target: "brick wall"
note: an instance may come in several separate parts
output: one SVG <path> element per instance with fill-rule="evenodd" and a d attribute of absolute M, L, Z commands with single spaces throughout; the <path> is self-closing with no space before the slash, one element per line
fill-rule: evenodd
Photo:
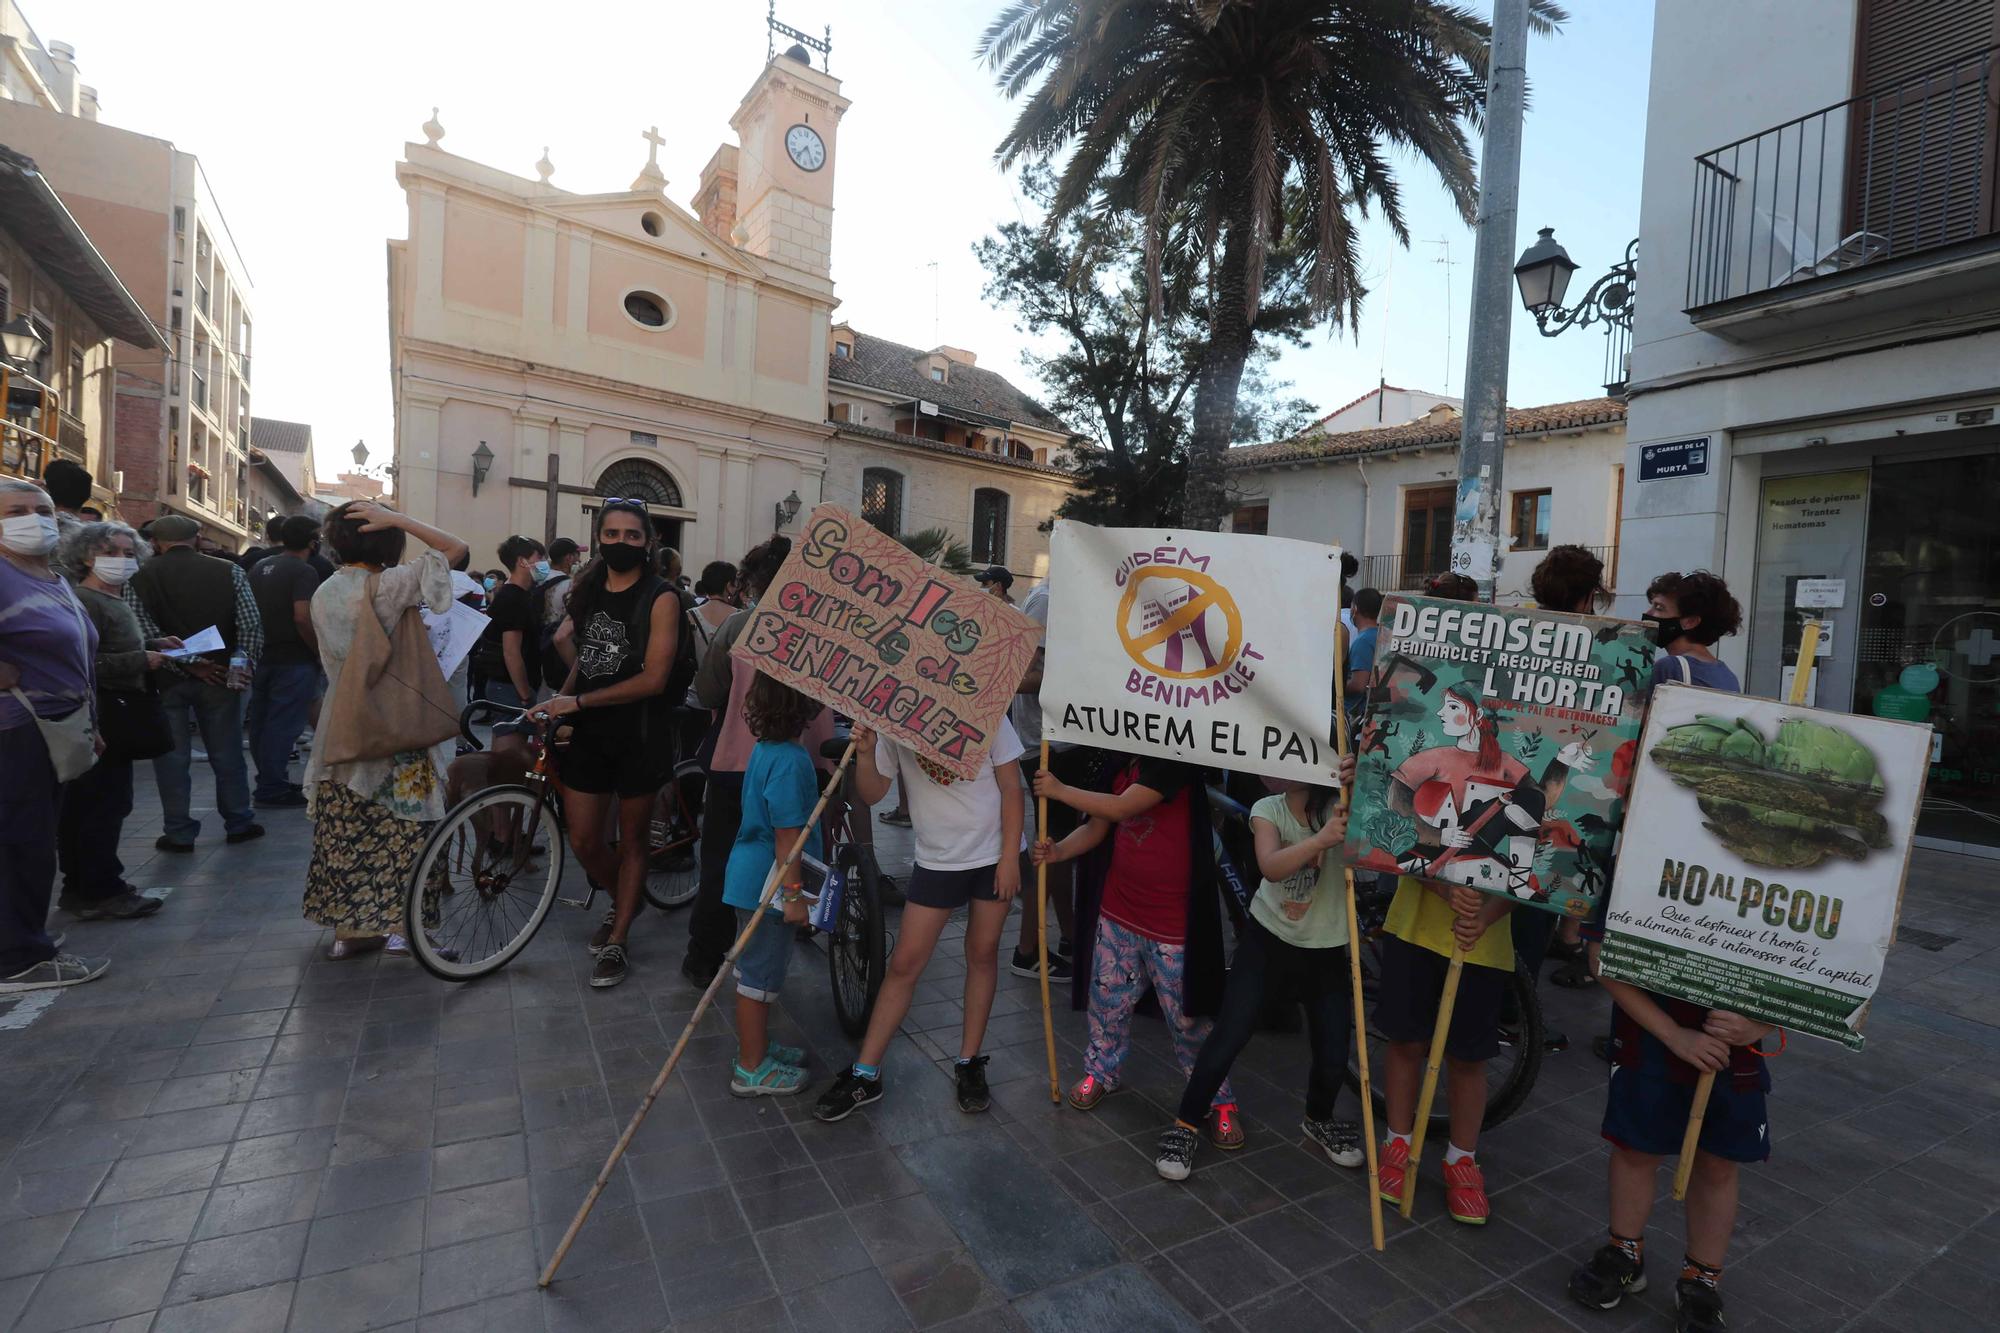
<path fill-rule="evenodd" d="M 124 487 L 116 500 L 126 520 L 136 524 L 158 515 L 165 446 L 165 421 L 157 386 L 143 382 L 134 383 L 134 378 L 120 371 L 115 414 L 114 458 L 113 467 L 124 474 Z"/>

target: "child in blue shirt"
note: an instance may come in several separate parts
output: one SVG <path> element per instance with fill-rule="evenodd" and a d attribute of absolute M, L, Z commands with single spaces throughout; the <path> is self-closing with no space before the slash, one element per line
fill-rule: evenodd
<path fill-rule="evenodd" d="M 821 706 L 768 675 L 759 673 L 745 696 L 743 720 L 757 740 L 743 775 L 741 822 L 727 862 L 723 898 L 736 912 L 739 935 L 750 924 L 774 868 L 787 854 L 810 819 L 819 794 L 813 760 L 798 739 Z M 781 989 L 792 949 L 792 932 L 784 927 L 806 923 L 803 862 L 795 861 L 783 874 L 778 899 L 736 960 L 738 1052 L 729 1089 L 738 1097 L 796 1094 L 805 1084 L 802 1050 L 768 1042 L 769 1008 Z M 802 855 L 821 856 L 820 830 L 815 825 L 809 832 Z"/>

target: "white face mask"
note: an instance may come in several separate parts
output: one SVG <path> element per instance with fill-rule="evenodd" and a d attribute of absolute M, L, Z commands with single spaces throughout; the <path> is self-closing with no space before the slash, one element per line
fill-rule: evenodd
<path fill-rule="evenodd" d="M 126 556 L 100 555 L 93 558 L 92 570 L 100 581 L 113 586 L 123 585 L 136 571 L 138 564 L 137 558 Z"/>
<path fill-rule="evenodd" d="M 15 553 L 31 557 L 44 556 L 56 546 L 59 538 L 59 529 L 56 521 L 52 516 L 37 514 L 24 514 L 0 519 L 0 543 Z"/>

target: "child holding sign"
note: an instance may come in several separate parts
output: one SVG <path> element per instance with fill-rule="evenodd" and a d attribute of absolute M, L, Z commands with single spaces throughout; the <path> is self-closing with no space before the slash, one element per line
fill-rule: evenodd
<path fill-rule="evenodd" d="M 1095 941 L 1088 967 L 1075 974 L 1072 996 L 1087 997 L 1089 1033 L 1084 1076 L 1068 1094 L 1071 1105 L 1086 1112 L 1117 1090 L 1134 1012 L 1150 981 L 1173 1034 L 1177 1063 L 1189 1078 L 1221 1002 L 1225 976 L 1220 904 L 1206 791 L 1200 769 L 1165 759 L 1130 760 L 1115 776 L 1110 793 L 1074 789 L 1046 769 L 1035 775 L 1034 794 L 1076 809 L 1088 822 L 1060 841 L 1038 840 L 1031 857 L 1039 865 L 1065 862 L 1090 854 L 1109 838 L 1112 844 L 1099 880 L 1089 872 L 1078 876 L 1076 922 Z M 1210 1140 L 1223 1149 L 1242 1148 L 1245 1139 L 1226 1077 L 1213 1093 L 1207 1115 Z"/>
<path fill-rule="evenodd" d="M 1328 858 L 1346 836 L 1347 815 L 1331 788 L 1290 783 L 1289 790 L 1263 798 L 1252 808 L 1251 821 L 1261 879 L 1237 946 L 1220 1013 L 1195 1062 L 1174 1123 L 1160 1140 L 1155 1169 L 1167 1180 L 1187 1179 L 1198 1144 L 1198 1128 L 1232 1064 L 1249 1042 L 1265 1010 L 1266 995 L 1275 988 L 1297 994 L 1304 1005 L 1311 1049 L 1304 1131 L 1338 1166 L 1359 1167 L 1364 1161 L 1357 1124 L 1331 1118 L 1346 1069 L 1351 1007 L 1343 879 Z"/>
<path fill-rule="evenodd" d="M 835 1122 L 883 1095 L 880 1066 L 946 924 L 961 905 L 970 911 L 964 950 L 966 966 L 961 1051 L 955 1065 L 958 1108 L 969 1115 L 986 1111 L 991 1103 L 980 1046 L 995 996 L 1000 935 L 1020 886 L 1020 860 L 1025 804 L 1018 766 L 1023 747 L 1003 718 L 979 776 L 963 780 L 862 726 L 855 729 L 857 796 L 870 805 L 882 800 L 898 778 L 910 808 L 917 847 L 900 932 L 856 1062 L 820 1097 L 812 1113 L 821 1122 Z"/>
<path fill-rule="evenodd" d="M 756 740 L 743 774 L 741 819 L 726 867 L 723 900 L 735 910 L 738 932 L 748 927 L 760 907 L 763 891 L 774 865 L 784 860 L 812 816 L 819 795 L 814 762 L 798 738 L 820 712 L 820 705 L 760 671 L 747 690 L 741 717 Z M 796 1094 L 805 1085 L 802 1050 L 767 1042 L 769 1008 L 781 990 L 792 949 L 792 926 L 807 922 L 802 862 L 794 860 L 780 884 L 780 907 L 770 909 L 736 960 L 738 1052 L 730 1084 L 731 1094 L 741 1097 Z M 820 832 L 816 825 L 809 830 L 803 854 L 820 857 Z"/>

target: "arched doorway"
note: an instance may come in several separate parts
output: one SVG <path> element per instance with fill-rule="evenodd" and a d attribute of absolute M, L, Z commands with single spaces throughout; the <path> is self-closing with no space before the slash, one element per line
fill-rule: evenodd
<path fill-rule="evenodd" d="M 595 494 L 603 499 L 620 498 L 641 503 L 648 509 L 658 543 L 682 550 L 682 536 L 687 510 L 681 490 L 675 480 L 664 468 L 643 459 L 629 458 L 614 462 L 605 469 L 596 482 Z M 598 503 L 586 499 L 584 507 L 593 529 Z"/>

